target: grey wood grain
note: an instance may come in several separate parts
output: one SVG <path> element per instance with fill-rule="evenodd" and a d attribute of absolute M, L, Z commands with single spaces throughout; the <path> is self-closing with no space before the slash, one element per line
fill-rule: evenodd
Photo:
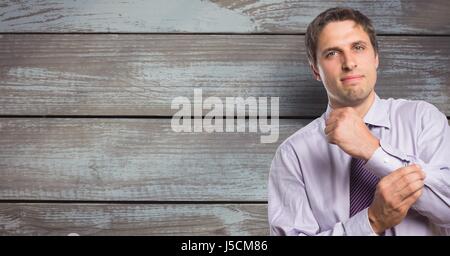
<path fill-rule="evenodd" d="M 281 142 L 310 121 L 306 119 L 280 120 L 280 136 L 277 143 L 269 144 L 260 144 L 261 133 L 176 133 L 171 130 L 170 119 L 105 119 L 91 118 L 87 119 L 43 118 L 0 118 L 0 200 L 82 200 L 129 201 L 267 201 L 267 182 L 270 165 L 276 149 Z"/>
<path fill-rule="evenodd" d="M 1 115 L 146 115 L 169 116 L 178 111 L 170 109 L 172 100 L 181 95 L 193 101 L 193 88 L 202 88 L 204 97 L 217 96 L 223 100 L 227 97 L 280 97 L 280 116 L 318 116 L 325 110 L 327 99 L 323 85 L 312 78 L 306 58 L 303 44 L 304 36 L 284 35 L 126 35 L 87 34 L 82 35 L 64 34 L 9 34 L 0 36 L 0 111 Z M 422 99 L 434 104 L 443 112 L 450 116 L 450 75 L 447 71 L 450 64 L 450 37 L 390 37 L 380 37 L 380 64 L 377 89 L 381 97 Z"/>
<path fill-rule="evenodd" d="M 105 0 L 92 1 L 88 0 L 29 0 L 21 1 L 5 0 L 0 5 L 0 32 L 146 32 L 169 33 L 191 32 L 238 33 L 304 33 L 307 25 L 316 15 L 328 8 L 338 6 L 349 6 L 360 10 L 372 19 L 379 33 L 438 34 L 450 34 L 450 24 L 447 17 L 450 12 L 450 2 L 443 0 L 414 1 L 400 0 L 366 1 L 362 0 L 340 1 L 308 1 L 304 0 L 292 1 L 275 0 L 259 1 L 215 0 L 206 1 L 198 0 L 154 0 L 150 1 L 140 0 L 115 1 Z"/>
<path fill-rule="evenodd" d="M 43 235 L 64 236 L 75 233 L 82 236 L 91 235 L 131 235 L 220 235 L 268 235 L 269 231 L 267 219 L 267 204 L 123 204 L 99 204 L 65 203 L 0 203 L 0 235 Z"/>
<path fill-rule="evenodd" d="M 145 200 L 158 201 L 265 201 L 267 192 L 267 180 L 271 162 L 277 147 L 286 137 L 307 124 L 311 120 L 281 120 L 279 143 L 267 144 L 260 144 L 260 136 L 264 133 L 176 133 L 171 131 L 171 119 L 107 119 L 90 118 L 86 119 L 44 118 L 0 118 L 0 200 L 126 200 L 141 201 Z"/>

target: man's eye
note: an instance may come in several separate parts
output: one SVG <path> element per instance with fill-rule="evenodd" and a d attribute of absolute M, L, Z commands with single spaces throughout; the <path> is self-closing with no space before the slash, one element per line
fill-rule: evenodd
<path fill-rule="evenodd" d="M 327 53 L 326 56 L 327 58 L 330 57 L 334 56 L 338 53 L 335 51 L 331 51 Z"/>
<path fill-rule="evenodd" d="M 366 48 L 364 46 L 360 45 L 356 45 L 354 48 L 359 51 L 363 50 Z"/>

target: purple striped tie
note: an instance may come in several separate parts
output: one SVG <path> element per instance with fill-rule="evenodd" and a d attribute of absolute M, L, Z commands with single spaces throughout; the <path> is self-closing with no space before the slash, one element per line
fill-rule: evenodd
<path fill-rule="evenodd" d="M 350 173 L 350 217 L 354 216 L 355 214 L 368 207 L 372 203 L 377 183 L 379 182 L 379 178 L 370 171 L 364 168 L 365 161 L 357 158 L 352 158 L 351 162 Z"/>

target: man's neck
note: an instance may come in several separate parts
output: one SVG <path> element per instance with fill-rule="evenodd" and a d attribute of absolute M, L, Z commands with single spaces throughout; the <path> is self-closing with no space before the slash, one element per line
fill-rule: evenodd
<path fill-rule="evenodd" d="M 364 101 L 359 104 L 352 106 L 351 106 L 358 114 L 361 118 L 365 118 L 364 117 L 367 113 L 375 100 L 375 94 L 373 91 Z M 330 105 L 332 109 L 337 109 L 347 107 L 349 107 L 350 106 L 344 106 L 339 104 L 336 104 L 331 101 L 330 100 Z"/>

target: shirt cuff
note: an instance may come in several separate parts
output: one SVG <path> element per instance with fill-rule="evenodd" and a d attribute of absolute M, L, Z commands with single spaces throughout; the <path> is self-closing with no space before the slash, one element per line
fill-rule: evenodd
<path fill-rule="evenodd" d="M 371 225 L 370 224 L 368 214 L 368 208 L 365 208 L 359 212 L 349 219 L 343 224 L 345 229 L 348 236 L 378 236 L 373 230 Z"/>
<path fill-rule="evenodd" d="M 380 146 L 374 153 L 370 159 L 365 163 L 365 168 L 373 172 L 373 174 L 381 178 L 389 174 L 397 169 L 407 165 L 408 162 L 407 157 L 405 154 L 393 148 L 388 144 L 381 140 L 380 142 Z"/>

